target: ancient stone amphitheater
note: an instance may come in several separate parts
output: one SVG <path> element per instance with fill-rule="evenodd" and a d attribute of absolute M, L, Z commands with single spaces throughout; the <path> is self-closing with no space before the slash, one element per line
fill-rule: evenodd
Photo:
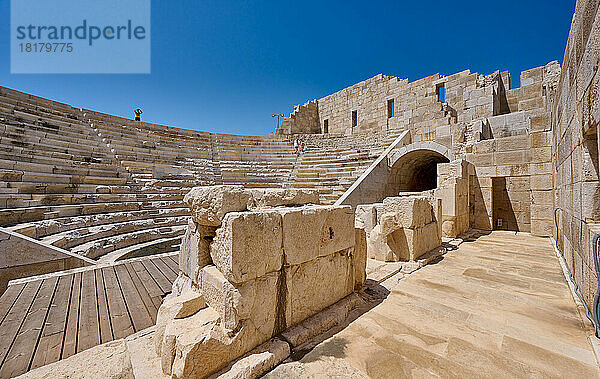
<path fill-rule="evenodd" d="M 274 377 L 598 377 L 599 262 L 597 245 L 600 234 L 599 140 L 600 100 L 600 16 L 598 1 L 581 0 L 577 3 L 561 69 L 557 60 L 520 73 L 520 87 L 512 88 L 510 72 L 437 74 L 414 81 L 380 74 L 330 95 L 298 106 L 270 136 L 244 136 L 208 133 L 134 121 L 0 87 L 0 377 L 223 377 L 234 378 Z M 306 140 L 306 151 L 296 154 L 292 144 L 297 137 Z"/>

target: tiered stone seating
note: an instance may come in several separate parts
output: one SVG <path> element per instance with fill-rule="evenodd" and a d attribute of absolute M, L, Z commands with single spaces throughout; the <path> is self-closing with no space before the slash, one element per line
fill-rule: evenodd
<path fill-rule="evenodd" d="M 187 212 L 181 206 L 182 194 L 165 191 L 141 191 L 140 186 L 133 181 L 131 175 L 117 159 L 114 153 L 85 119 L 81 111 L 65 105 L 18 92 L 2 88 L 0 94 L 0 225 L 50 244 L 93 258 L 144 242 L 179 236 L 185 224 Z"/>
<path fill-rule="evenodd" d="M 393 130 L 386 133 L 366 133 L 347 136 L 312 136 L 305 138 L 306 148 L 303 154 L 293 182 L 293 187 L 302 188 L 318 188 L 322 204 L 331 204 L 335 202 L 401 132 L 400 130 Z"/>
<path fill-rule="evenodd" d="M 243 136 L 216 134 L 214 138 L 214 145 L 221 172 L 222 182 L 226 184 L 242 184 L 248 187 L 283 187 L 290 177 L 297 158 L 293 149 L 293 144 L 286 139 L 279 139 L 271 137 Z"/>
<path fill-rule="evenodd" d="M 200 132 L 135 121 L 71 106 L 0 87 L 0 225 L 52 245 L 103 261 L 138 255 L 145 251 L 171 250 L 184 232 L 188 213 L 182 203 L 183 197 L 193 186 L 219 184 L 241 184 L 247 187 L 307 187 L 320 189 L 322 203 L 333 203 L 371 163 L 394 137 L 394 133 L 373 133 L 350 136 L 312 136 L 307 139 L 307 151 L 299 157 L 294 153 L 292 141 L 283 136 L 241 136 Z"/>
<path fill-rule="evenodd" d="M 213 165 L 211 142 L 211 138 L 209 133 L 181 129 L 146 123 L 137 122 L 86 110 L 84 114 L 103 141 L 115 155 L 117 160 L 127 169 L 135 183 L 148 186 L 171 188 L 183 187 L 188 188 L 195 185 L 208 185 L 218 182 Z"/>

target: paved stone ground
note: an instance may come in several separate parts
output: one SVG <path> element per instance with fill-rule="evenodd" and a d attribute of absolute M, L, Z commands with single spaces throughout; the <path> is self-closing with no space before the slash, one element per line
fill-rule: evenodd
<path fill-rule="evenodd" d="M 443 259 L 399 280 L 393 276 L 374 289 L 387 295 L 382 302 L 359 317 L 343 330 L 320 343 L 297 361 L 286 361 L 267 374 L 267 378 L 312 377 L 367 377 L 388 378 L 411 377 L 547 377 L 594 378 L 599 376 L 597 363 L 583 323 L 549 239 L 510 232 L 495 232 L 461 244 L 458 249 L 446 254 Z"/>

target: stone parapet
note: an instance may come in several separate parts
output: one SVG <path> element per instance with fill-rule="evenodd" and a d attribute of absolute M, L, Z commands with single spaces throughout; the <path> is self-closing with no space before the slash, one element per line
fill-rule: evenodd
<path fill-rule="evenodd" d="M 260 344 L 280 334 L 290 327 L 317 313 L 362 287 L 365 281 L 366 247 L 364 235 L 354 227 L 354 214 L 350 206 L 320 206 L 316 192 L 302 189 L 244 189 L 239 186 L 195 187 L 184 199 L 192 214 L 182 245 L 180 256 L 180 273 L 173 286 L 173 293 L 162 303 L 157 319 L 155 347 L 160 358 L 163 372 L 174 377 L 206 377 Z"/>

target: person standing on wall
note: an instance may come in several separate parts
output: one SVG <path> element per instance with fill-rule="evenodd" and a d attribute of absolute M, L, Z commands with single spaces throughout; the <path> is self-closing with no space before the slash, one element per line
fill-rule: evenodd
<path fill-rule="evenodd" d="M 141 121 L 141 114 L 143 113 L 141 109 L 140 108 L 136 108 L 134 111 L 135 115 L 135 120 L 137 121 Z"/>

